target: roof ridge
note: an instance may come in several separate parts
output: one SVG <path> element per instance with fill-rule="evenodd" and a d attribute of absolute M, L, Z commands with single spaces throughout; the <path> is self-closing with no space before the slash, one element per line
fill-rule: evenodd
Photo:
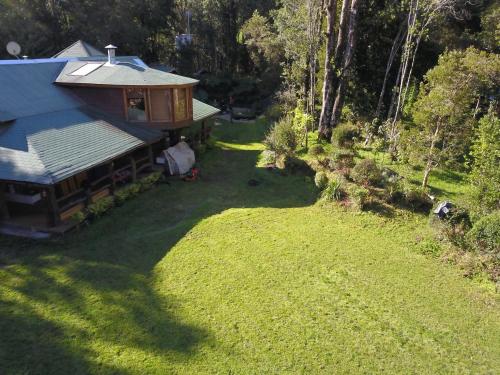
<path fill-rule="evenodd" d="M 40 165 L 43 169 L 43 176 L 49 179 L 51 184 L 55 184 L 55 179 L 52 173 L 50 173 L 47 167 L 40 156 L 37 149 L 33 145 L 31 139 L 27 134 L 25 129 L 21 129 L 25 137 L 28 149 L 28 153 L 30 153 Z"/>
<path fill-rule="evenodd" d="M 87 53 L 87 54 L 91 55 L 91 53 L 88 47 L 87 43 L 81 40 L 79 40 L 81 43 L 84 49 Z"/>
<path fill-rule="evenodd" d="M 76 41 L 70 45 L 65 48 L 54 55 L 53 54 L 52 58 L 55 58 L 63 53 L 74 46 L 79 42 L 82 40 L 80 39 Z"/>

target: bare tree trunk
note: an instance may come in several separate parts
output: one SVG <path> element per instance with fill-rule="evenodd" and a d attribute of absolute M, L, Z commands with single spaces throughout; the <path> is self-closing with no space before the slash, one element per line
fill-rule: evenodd
<path fill-rule="evenodd" d="M 326 9 L 327 13 L 327 39 L 325 63 L 325 72 L 323 86 L 323 95 L 322 108 L 320 117 L 318 138 L 322 139 L 328 139 L 331 134 L 330 122 L 333 108 L 334 85 L 335 69 L 334 62 L 335 54 L 335 28 L 336 18 L 337 0 L 327 0 L 327 5 Z"/>
<path fill-rule="evenodd" d="M 394 85 L 389 108 L 386 119 L 387 122 L 389 122 L 393 115 L 396 102 L 397 92 L 401 78 L 401 70 L 400 67 L 398 70 L 398 74 Z"/>
<path fill-rule="evenodd" d="M 308 16 L 309 20 L 308 31 L 308 41 L 310 45 L 309 58 L 310 58 L 309 67 L 309 94 L 306 111 L 312 117 L 314 123 L 315 112 L 316 94 L 317 74 L 318 58 L 317 60 L 318 51 L 321 45 L 321 33 L 323 17 L 324 0 L 308 0 Z"/>
<path fill-rule="evenodd" d="M 434 151 L 435 146 L 438 139 L 439 134 L 441 126 L 441 120 L 438 120 L 436 127 L 436 128 L 432 137 L 431 142 L 428 153 L 426 166 L 424 171 L 424 175 L 422 183 L 422 187 L 425 188 L 428 186 L 428 182 L 430 174 L 430 173 L 435 166 L 435 163 L 433 159 Z"/>
<path fill-rule="evenodd" d="M 375 118 L 380 118 L 382 107 L 390 71 L 398 51 L 402 44 L 405 34 L 405 22 L 402 23 L 394 40 L 389 57 L 387 62 L 385 74 L 382 87 L 380 93 L 378 102 L 375 114 Z"/>
<path fill-rule="evenodd" d="M 401 60 L 401 78 L 399 83 L 398 92 L 397 104 L 395 108 L 394 116 L 392 120 L 392 127 L 394 127 L 399 118 L 400 111 L 403 103 L 402 102 L 403 94 L 408 72 L 410 60 L 412 56 L 412 49 L 414 30 L 417 21 L 417 17 L 419 0 L 412 0 L 410 4 L 410 9 L 408 14 L 407 27 L 408 31 L 406 37 L 403 54 Z"/>
<path fill-rule="evenodd" d="M 401 110 L 402 112 L 403 108 L 403 107 L 406 102 L 408 92 L 414 67 L 417 54 L 423 34 L 424 30 L 423 31 L 422 29 L 417 38 L 416 44 L 413 52 L 412 61 L 407 77 L 405 88 L 402 99 Z"/>
<path fill-rule="evenodd" d="M 351 68 L 356 42 L 356 35 L 358 16 L 358 7 L 359 3 L 358 0 L 352 0 L 349 13 L 349 20 L 347 36 L 347 40 L 345 46 L 345 50 L 343 54 L 342 69 L 339 78 L 335 102 L 332 115 L 331 128 L 335 127 L 339 123 L 344 102 L 347 83 L 350 76 Z"/>

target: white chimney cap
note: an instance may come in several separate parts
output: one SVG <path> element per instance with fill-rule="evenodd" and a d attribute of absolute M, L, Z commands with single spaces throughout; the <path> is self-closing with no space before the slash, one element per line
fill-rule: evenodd
<path fill-rule="evenodd" d="M 104 48 L 107 49 L 116 49 L 119 48 L 111 44 L 109 44 L 109 45 Z"/>

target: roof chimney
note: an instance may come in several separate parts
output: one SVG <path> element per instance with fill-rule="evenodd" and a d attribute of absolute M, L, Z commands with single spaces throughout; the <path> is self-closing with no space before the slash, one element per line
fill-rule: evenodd
<path fill-rule="evenodd" d="M 115 52 L 117 48 L 117 47 L 111 44 L 105 47 L 108 53 L 108 60 L 107 65 L 115 65 L 116 62 L 115 57 Z"/>

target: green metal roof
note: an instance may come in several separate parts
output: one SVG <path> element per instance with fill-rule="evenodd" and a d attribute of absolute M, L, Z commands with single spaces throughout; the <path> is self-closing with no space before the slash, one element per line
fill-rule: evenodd
<path fill-rule="evenodd" d="M 158 86 L 193 85 L 199 82 L 194 79 L 164 72 L 144 66 L 131 63 L 118 61 L 113 65 L 109 65 L 102 61 L 102 65 L 85 75 L 74 75 L 75 72 L 89 64 L 97 64 L 94 58 L 92 62 L 86 61 L 69 61 L 54 82 L 63 84 L 115 86 Z"/>
<path fill-rule="evenodd" d="M 80 172 L 106 162 L 127 153 L 136 148 L 146 145 L 150 140 L 162 138 L 160 132 L 143 129 L 130 129 L 134 126 L 123 123 L 113 124 L 101 118 L 94 117 L 91 112 L 79 109 L 71 109 L 61 111 L 42 114 L 17 120 L 6 128 L 0 135 L 0 179 L 35 183 L 40 184 L 54 184 Z"/>
<path fill-rule="evenodd" d="M 16 117 L 12 114 L 10 112 L 4 111 L 0 111 L 0 123 L 4 123 L 12 121 L 16 119 Z"/>
<path fill-rule="evenodd" d="M 207 118 L 211 117 L 220 112 L 220 110 L 207 104 L 202 102 L 195 99 L 193 99 L 193 121 L 200 121 Z"/>
<path fill-rule="evenodd" d="M 160 132 L 139 127 L 111 117 L 90 109 L 72 95 L 68 89 L 52 84 L 66 62 L 57 61 L 40 63 L 27 61 L 15 61 L 10 64 L 0 64 L 0 111 L 8 117 L 16 117 L 15 121 L 0 124 L 0 180 L 20 181 L 41 184 L 52 184 L 144 145 L 162 137 Z"/>
<path fill-rule="evenodd" d="M 58 53 L 52 57 L 54 58 L 73 57 L 82 57 L 101 56 L 105 56 L 104 53 L 93 46 L 81 40 L 79 40 L 74 43 Z"/>
<path fill-rule="evenodd" d="M 64 66 L 65 62 L 53 62 L 30 64 L 32 63 L 21 63 L 5 64 L 0 64 L 0 111 L 9 113 L 16 118 L 79 107 L 82 103 L 70 95 L 66 95 L 66 89 L 53 84 L 54 80 Z"/>
<path fill-rule="evenodd" d="M 69 89 L 54 84 L 53 82 L 66 65 L 75 62 L 59 61 L 16 61 L 0 63 L 0 163 L 0 180 L 19 181 L 47 185 L 53 184 L 86 170 L 127 153 L 134 149 L 151 143 L 163 137 L 162 132 L 131 124 L 89 107 L 72 95 Z M 194 121 L 199 121 L 217 114 L 219 110 L 197 100 L 193 100 Z M 150 70 L 129 63 L 132 71 Z M 87 63 L 78 60 L 77 64 Z M 97 57 L 93 61 L 100 61 Z"/>

